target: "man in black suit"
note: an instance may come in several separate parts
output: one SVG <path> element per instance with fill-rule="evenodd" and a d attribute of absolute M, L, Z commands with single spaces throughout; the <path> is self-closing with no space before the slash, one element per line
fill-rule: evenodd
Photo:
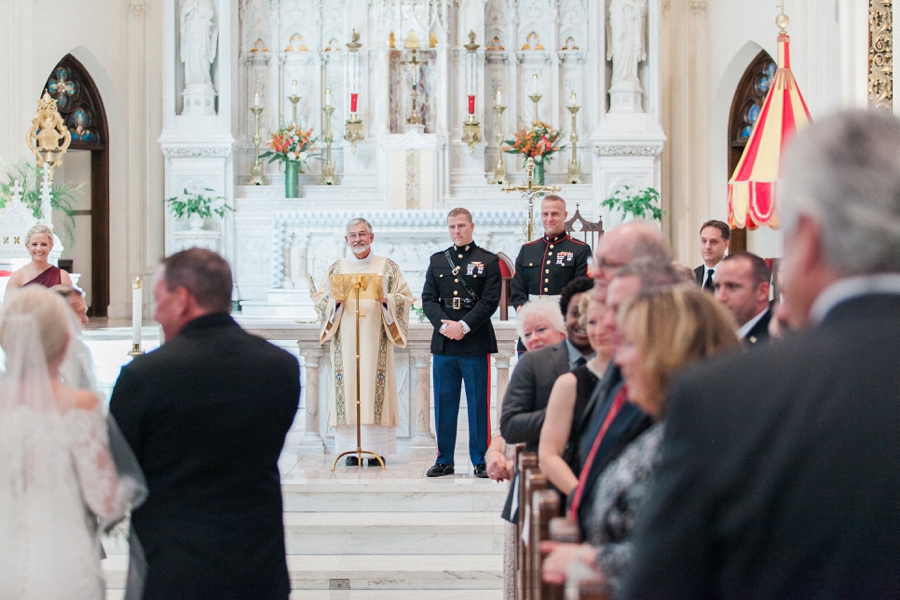
<path fill-rule="evenodd" d="M 461 389 L 461 383 L 465 382 L 469 430 L 469 453 L 476 477 L 487 478 L 484 456 L 490 440 L 490 354 L 497 352 L 497 342 L 491 322 L 491 317 L 499 305 L 502 278 L 497 255 L 477 246 L 473 240 L 474 225 L 471 213 L 463 208 L 455 208 L 448 214 L 448 228 L 453 245 L 446 250 L 431 256 L 422 295 L 422 305 L 426 316 L 434 327 L 431 341 L 438 454 L 435 464 L 427 472 L 428 477 L 450 475 L 455 472 L 454 456 Z"/>
<path fill-rule="evenodd" d="M 166 344 L 123 367 L 110 400 L 110 410 L 133 450 L 146 477 L 149 492 L 146 502 L 133 513 L 132 523 L 146 553 L 148 566 L 144 599 L 202 598 L 207 599 L 288 599 L 290 589 L 285 554 L 280 478 L 277 461 L 300 402 L 299 365 L 295 357 L 262 339 L 244 332 L 230 316 L 232 281 L 230 266 L 219 254 L 194 247 L 165 258 L 155 283 L 156 319 L 163 328 Z"/>
<path fill-rule="evenodd" d="M 900 480 L 897 476 L 900 452 L 900 219 L 900 123 L 890 113 L 856 111 L 825 118 L 799 133 L 787 155 L 778 199 L 790 199 L 783 205 L 785 299 L 788 321 L 796 333 L 779 343 L 705 363 L 676 379 L 669 397 L 665 436 L 653 490 L 635 531 L 634 556 L 620 597 L 641 600 L 695 598 L 900 598 Z"/>
<path fill-rule="evenodd" d="M 565 231 L 565 223 L 567 215 L 565 199 L 556 195 L 548 195 L 541 200 L 541 221 L 545 234 L 539 239 L 523 244 L 515 261 L 515 272 L 510 284 L 510 295 L 512 303 L 517 311 L 528 301 L 541 296 L 558 297 L 565 286 L 577 277 L 586 276 L 591 250 L 590 246 L 583 242 L 573 238 Z M 524 345 L 520 339 L 517 348 L 520 353 L 525 351 Z"/>
<path fill-rule="evenodd" d="M 767 341 L 769 337 L 768 328 L 772 315 L 769 298 L 770 284 L 770 271 L 764 259 L 750 252 L 738 252 L 727 257 L 719 264 L 715 282 L 715 298 L 723 303 L 734 316 L 739 326 L 738 336 L 749 345 Z"/>
<path fill-rule="evenodd" d="M 500 427 L 504 440 L 509 443 L 525 443 L 525 451 L 537 452 L 539 439 L 550 394 L 557 378 L 593 358 L 593 353 L 583 328 L 579 326 L 580 313 L 577 308 L 582 294 L 591 290 L 593 286 L 592 279 L 579 276 L 563 288 L 559 306 L 565 317 L 566 337 L 562 342 L 523 354 L 516 365 L 503 400 Z"/>
<path fill-rule="evenodd" d="M 701 255 L 705 263 L 694 269 L 697 285 L 710 292 L 714 292 L 714 283 L 717 276 L 717 268 L 725 256 L 730 244 L 730 227 L 724 222 L 717 220 L 708 220 L 701 226 L 700 231 Z"/>

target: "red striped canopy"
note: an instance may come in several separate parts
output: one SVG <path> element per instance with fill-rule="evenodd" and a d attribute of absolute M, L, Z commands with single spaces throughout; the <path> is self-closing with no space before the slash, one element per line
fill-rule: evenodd
<path fill-rule="evenodd" d="M 779 208 L 777 200 L 777 184 L 782 150 L 798 129 L 806 127 L 810 122 L 810 115 L 790 68 L 790 38 L 785 32 L 778 36 L 778 55 L 777 68 L 772 84 L 742 155 L 728 184 L 728 216 L 730 225 L 734 228 L 756 229 L 764 224 L 775 230 L 779 227 Z"/>

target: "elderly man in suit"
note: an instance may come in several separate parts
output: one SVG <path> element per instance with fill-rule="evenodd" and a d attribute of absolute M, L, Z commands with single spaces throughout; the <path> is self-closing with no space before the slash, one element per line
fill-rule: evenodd
<path fill-rule="evenodd" d="M 145 549 L 148 567 L 144 599 L 202 598 L 207 599 L 288 599 L 290 589 L 285 554 L 280 478 L 277 461 L 297 409 L 300 393 L 298 360 L 259 337 L 246 333 L 230 316 L 232 281 L 229 263 L 212 251 L 193 247 L 165 258 L 153 289 L 157 305 L 155 317 L 162 327 L 167 343 L 123 367 L 110 400 L 110 410 L 139 461 L 148 485 L 148 500 L 133 514 L 132 525 Z"/>
<path fill-rule="evenodd" d="M 621 597 L 643 600 L 693 598 L 897 598 L 900 593 L 900 478 L 896 477 L 900 454 L 900 187 L 900 123 L 890 113 L 856 111 L 825 118 L 799 134 L 787 154 L 779 196 L 784 202 L 786 306 L 791 327 L 801 331 L 779 343 L 706 363 L 684 374 L 672 387 L 659 468 L 653 490 L 635 532 L 634 557 Z"/>
<path fill-rule="evenodd" d="M 747 252 L 740 252 L 727 256 L 719 265 L 718 274 L 715 280 L 715 298 L 724 304 L 734 316 L 739 327 L 738 336 L 749 345 L 767 341 L 769 337 L 768 329 L 772 314 L 769 298 L 771 274 L 765 260 L 754 254 Z"/>

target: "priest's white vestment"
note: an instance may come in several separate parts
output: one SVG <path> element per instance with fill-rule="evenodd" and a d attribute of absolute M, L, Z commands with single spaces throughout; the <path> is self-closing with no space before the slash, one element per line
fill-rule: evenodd
<path fill-rule="evenodd" d="M 336 454 L 356 449 L 356 299 L 352 296 L 336 308 L 331 279 L 332 274 L 364 274 L 381 275 L 386 305 L 375 299 L 360 299 L 360 339 L 360 384 L 362 448 L 385 456 L 396 451 L 396 428 L 398 424 L 398 406 L 393 347 L 406 347 L 409 312 L 413 297 L 403 276 L 395 262 L 371 253 L 361 260 L 354 255 L 334 262 L 312 298 L 317 311 L 323 317 L 320 340 L 323 344 L 330 339 L 333 370 L 333 397 L 329 422 L 336 432 Z"/>

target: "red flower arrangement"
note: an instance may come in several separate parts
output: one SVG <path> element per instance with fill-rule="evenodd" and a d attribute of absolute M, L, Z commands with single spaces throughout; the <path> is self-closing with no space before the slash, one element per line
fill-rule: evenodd
<path fill-rule="evenodd" d="M 563 148 L 559 143 L 561 132 L 540 121 L 534 121 L 530 127 L 525 127 L 515 134 L 513 140 L 506 140 L 502 151 L 513 154 L 521 154 L 528 157 L 539 158 L 549 161 L 551 155 Z"/>

